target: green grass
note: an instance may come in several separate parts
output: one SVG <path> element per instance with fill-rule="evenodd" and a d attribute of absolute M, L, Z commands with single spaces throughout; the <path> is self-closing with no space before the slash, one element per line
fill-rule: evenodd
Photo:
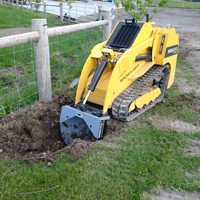
<path fill-rule="evenodd" d="M 0 22 L 0 28 L 13 28 L 18 27 L 16 28 L 23 27 L 31 27 L 31 20 L 34 19 L 39 19 L 44 18 L 44 16 L 42 12 L 38 12 L 31 14 L 30 10 L 26 11 L 28 10 L 26 8 L 22 9 L 21 8 L 17 9 L 18 8 L 14 8 L 11 6 L 7 6 L 4 5 L 0 6 L 0 15 L 1 13 Z M 63 25 L 64 23 L 58 20 L 56 16 L 51 14 L 47 14 L 47 18 L 48 26 L 50 26 Z"/>
<path fill-rule="evenodd" d="M 8 113 L 13 112 L 19 108 L 33 103 L 38 100 L 38 93 L 36 73 L 35 63 L 34 56 L 34 50 L 33 43 L 29 43 L 8 48 L 0 49 L 0 113 L 0 117 L 5 117 Z M 73 80 L 80 75 L 82 68 L 93 47 L 98 43 L 102 42 L 102 28 L 95 28 L 67 35 L 57 37 L 49 39 L 50 58 L 51 70 L 52 86 L 53 94 L 60 94 L 61 91 L 68 90 L 69 83 Z"/>
<path fill-rule="evenodd" d="M 176 72 L 175 77 L 178 78 L 183 78 L 187 80 L 187 82 L 190 86 L 194 86 L 194 85 L 198 86 L 200 83 L 200 77 L 199 75 L 190 64 L 186 62 L 185 58 L 178 58 L 177 60 L 177 64 L 176 68 L 181 70 L 181 72 Z"/>
<path fill-rule="evenodd" d="M 198 121 L 199 121 L 199 113 L 200 97 L 198 96 L 194 93 L 193 92 L 188 94 L 183 93 L 179 92 L 178 91 L 177 85 L 173 85 L 170 89 L 166 90 L 165 94 L 164 101 L 158 104 L 154 107 L 149 110 L 145 115 L 149 116 L 150 115 L 155 115 L 157 114 L 163 116 L 169 117 L 173 119 L 177 119 L 185 121 L 194 123 Z"/>
<path fill-rule="evenodd" d="M 132 130 L 130 126 L 122 139 L 114 138 L 105 140 L 116 143 L 121 147 L 115 148 L 100 146 L 95 146 L 94 151 L 83 158 L 73 162 L 66 154 L 62 154 L 61 157 L 49 166 L 44 163 L 41 163 L 30 166 L 22 162 L 5 160 L 0 163 L 0 198 L 15 199 L 141 199 L 143 192 L 148 191 L 159 186 L 166 188 L 172 188 L 176 190 L 200 191 L 199 186 L 195 180 L 186 177 L 186 172 L 195 173 L 200 165 L 200 158 L 187 156 L 184 152 L 183 148 L 189 145 L 187 139 L 195 137 L 185 133 L 169 132 L 160 131 L 153 127 L 149 129 Z M 59 185 L 59 188 L 49 191 L 41 193 L 14 196 L 20 193 L 38 191 L 54 187 Z"/>
<path fill-rule="evenodd" d="M 167 2 L 167 7 L 171 7 L 182 8 L 199 9 L 200 9 L 200 2 L 188 2 L 181 0 L 171 0 Z M 157 0 L 153 0 L 152 3 L 153 6 L 157 6 L 158 5 L 160 1 Z"/>
<path fill-rule="evenodd" d="M 88 30 L 75 33 L 68 35 L 50 39 L 51 65 L 52 66 L 53 66 L 51 70 L 53 80 L 55 76 L 57 80 L 58 81 L 54 81 L 53 86 L 53 90 L 57 93 L 59 93 L 61 89 L 67 89 L 67 88 L 71 82 L 72 81 L 76 78 L 80 76 L 83 66 L 91 51 L 94 46 L 99 43 L 102 42 L 102 35 L 103 31 L 102 28 L 96 28 L 94 29 Z"/>

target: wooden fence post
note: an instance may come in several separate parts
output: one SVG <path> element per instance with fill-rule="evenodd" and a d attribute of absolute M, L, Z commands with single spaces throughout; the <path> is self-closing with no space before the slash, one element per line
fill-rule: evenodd
<path fill-rule="evenodd" d="M 44 17 L 46 20 L 46 2 L 44 2 Z"/>
<path fill-rule="evenodd" d="M 59 4 L 60 8 L 60 20 L 63 21 L 63 3 L 61 3 Z"/>
<path fill-rule="evenodd" d="M 51 79 L 50 66 L 49 47 L 48 35 L 47 30 L 47 23 L 46 19 L 32 19 L 32 31 L 38 31 L 40 35 L 40 39 L 36 42 L 34 42 L 34 47 L 35 59 L 36 67 L 37 79 L 39 95 L 39 101 L 46 102 L 51 101 L 52 99 Z"/>
<path fill-rule="evenodd" d="M 106 25 L 104 25 L 103 36 L 103 41 L 106 41 L 110 35 L 111 33 L 112 21 L 111 17 L 111 13 L 109 12 L 105 12 L 103 13 L 104 19 L 104 20 L 108 20 L 108 24 Z"/>

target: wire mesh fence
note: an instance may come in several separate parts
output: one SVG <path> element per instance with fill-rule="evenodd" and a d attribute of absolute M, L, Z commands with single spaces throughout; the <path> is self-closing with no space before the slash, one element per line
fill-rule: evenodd
<path fill-rule="evenodd" d="M 37 74 L 36 63 L 34 49 L 33 42 L 25 44 L 14 46 L 8 48 L 0 49 L 0 117 L 1 119 L 7 116 L 8 114 L 28 105 L 33 104 L 38 101 L 39 95 Z M 65 90 L 69 90 L 69 85 L 73 79 L 79 76 L 83 66 L 93 46 L 103 40 L 103 27 L 99 27 L 65 35 L 55 37 L 49 39 L 50 61 L 51 72 L 52 94 L 59 94 Z"/>
<path fill-rule="evenodd" d="M 96 21 L 98 18 L 98 8 L 95 3 L 78 2 L 75 2 L 71 3 L 63 4 L 64 20 L 67 20 L 74 21 L 77 23 L 79 23 L 91 21 Z"/>
<path fill-rule="evenodd" d="M 15 46 L 3 49 L 0 50 L 0 116 L 5 117 L 8 113 L 13 112 L 21 107 L 34 103 L 38 99 L 36 71 L 35 67 L 34 54 L 33 43 Z"/>
<path fill-rule="evenodd" d="M 83 31 L 77 32 L 72 34 L 61 36 L 56 37 L 49 40 L 50 55 L 51 68 L 52 88 L 53 93 L 59 93 L 63 90 L 69 89 L 69 85 L 75 78 L 79 77 L 83 66 L 86 60 L 95 44 L 99 43 L 103 41 L 103 27 L 99 27 L 97 28 L 90 29 Z"/>

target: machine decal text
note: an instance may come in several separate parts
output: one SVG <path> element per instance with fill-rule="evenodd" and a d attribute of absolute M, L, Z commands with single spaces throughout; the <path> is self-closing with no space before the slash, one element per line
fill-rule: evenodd
<path fill-rule="evenodd" d="M 130 71 L 121 79 L 120 78 L 120 82 L 122 82 L 124 80 L 133 72 L 139 67 L 139 64 L 136 66 Z"/>

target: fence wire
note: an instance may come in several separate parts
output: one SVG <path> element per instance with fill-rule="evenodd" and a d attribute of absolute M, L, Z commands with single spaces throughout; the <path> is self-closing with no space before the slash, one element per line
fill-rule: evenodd
<path fill-rule="evenodd" d="M 39 60 L 35 60 L 34 47 L 33 42 L 26 44 L 0 49 L 0 119 L 4 119 L 9 113 L 14 112 L 29 105 L 33 104 L 38 101 L 39 98 L 38 83 L 44 80 L 38 80 L 37 77 L 36 62 Z M 103 27 L 99 27 L 66 35 L 54 37 L 49 39 L 50 61 L 51 73 L 52 95 L 57 94 L 59 95 L 62 91 L 69 91 L 69 85 L 75 78 L 79 77 L 83 66 L 94 45 L 103 41 Z"/>
<path fill-rule="evenodd" d="M 37 84 L 36 70 L 35 65 L 34 54 L 33 43 L 29 43 L 27 44 L 21 45 L 10 47 L 11 48 L 0 49 L 0 116 L 3 117 L 7 116 L 8 113 L 13 112 L 20 108 L 33 103 L 38 99 Z"/>
<path fill-rule="evenodd" d="M 65 3 L 63 4 L 63 8 L 64 20 L 73 22 L 80 23 L 92 21 L 96 21 L 98 18 L 98 9 L 95 3 L 77 2 Z"/>
<path fill-rule="evenodd" d="M 103 32 L 102 27 L 98 28 L 90 29 L 67 35 L 51 38 L 49 43 L 50 53 L 51 70 L 52 88 L 53 92 L 56 93 L 69 87 L 69 84 L 76 78 L 80 75 L 82 68 L 94 45 L 103 41 Z"/>

